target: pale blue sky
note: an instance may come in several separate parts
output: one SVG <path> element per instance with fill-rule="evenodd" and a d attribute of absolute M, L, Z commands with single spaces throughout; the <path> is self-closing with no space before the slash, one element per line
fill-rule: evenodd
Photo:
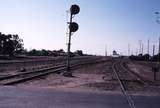
<path fill-rule="evenodd" d="M 97 54 L 104 55 L 105 51 L 105 45 L 107 44 L 108 48 L 108 52 L 111 54 L 113 50 L 117 50 L 120 53 L 127 54 L 128 46 L 129 42 L 131 46 L 131 52 L 135 53 L 139 46 L 138 41 L 143 40 L 145 50 L 147 47 L 146 43 L 149 37 L 150 41 L 150 48 L 154 43 L 157 45 L 160 34 L 160 24 L 155 23 L 156 17 L 154 14 L 155 11 L 160 11 L 160 0 L 0 0 L 0 32 L 7 34 L 18 34 L 24 41 L 25 48 L 32 49 L 30 48 L 43 49 L 51 49 L 49 50 L 59 49 L 63 48 L 65 51 L 67 47 L 66 45 L 67 41 L 66 34 L 67 23 L 66 25 L 67 17 L 66 12 L 70 7 L 71 4 L 77 4 L 80 6 L 81 10 L 79 14 L 75 16 L 74 21 L 78 22 L 80 29 L 72 36 L 72 43 L 71 50 L 74 51 L 78 49 L 82 50 L 86 53 L 93 54 Z"/>

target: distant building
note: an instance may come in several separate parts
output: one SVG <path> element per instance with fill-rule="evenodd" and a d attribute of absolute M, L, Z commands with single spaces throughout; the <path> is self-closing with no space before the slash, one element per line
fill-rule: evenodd
<path fill-rule="evenodd" d="M 119 55 L 114 49 L 113 53 L 113 57 L 119 57 Z"/>

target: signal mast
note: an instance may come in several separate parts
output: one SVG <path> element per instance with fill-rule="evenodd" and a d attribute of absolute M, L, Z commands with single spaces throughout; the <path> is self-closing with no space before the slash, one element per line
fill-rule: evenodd
<path fill-rule="evenodd" d="M 72 73 L 70 71 L 70 58 L 71 54 L 70 50 L 71 46 L 71 39 L 72 33 L 77 31 L 79 27 L 79 25 L 75 22 L 73 22 L 73 17 L 80 12 L 80 7 L 78 5 L 74 4 L 75 5 L 71 5 L 70 10 L 70 22 L 66 22 L 69 24 L 69 37 L 68 41 L 67 56 L 67 61 L 66 65 L 67 71 L 68 72 L 64 73 L 64 76 L 68 76 L 71 77 L 72 75 Z"/>

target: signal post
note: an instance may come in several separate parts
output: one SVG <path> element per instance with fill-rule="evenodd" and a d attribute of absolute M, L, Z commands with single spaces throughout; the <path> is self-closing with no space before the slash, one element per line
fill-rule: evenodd
<path fill-rule="evenodd" d="M 74 5 L 71 6 L 70 11 L 70 15 L 69 30 L 69 37 L 68 41 L 67 56 L 66 71 L 64 74 L 64 76 L 71 77 L 72 77 L 72 74 L 70 70 L 70 57 L 71 51 L 70 53 L 71 43 L 71 39 L 72 33 L 77 31 L 79 27 L 77 23 L 75 22 L 73 22 L 73 16 L 79 13 L 80 11 L 80 10 L 79 6 L 74 4 Z"/>

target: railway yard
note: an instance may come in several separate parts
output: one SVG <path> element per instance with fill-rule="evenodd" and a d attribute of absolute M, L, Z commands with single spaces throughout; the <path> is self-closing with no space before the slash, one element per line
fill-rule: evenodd
<path fill-rule="evenodd" d="M 70 73 L 73 75 L 69 77 L 63 74 L 67 72 L 66 63 L 66 57 L 44 58 L 32 58 L 30 59 L 1 61 L 0 64 L 1 73 L 0 74 L 0 90 L 1 88 L 0 97 L 1 100 L 0 105 L 3 108 L 26 108 L 31 107 L 35 108 L 54 107 L 55 105 L 59 106 L 55 108 L 64 108 L 63 102 L 67 105 L 66 108 L 74 108 L 74 105 L 79 106 L 85 108 L 102 108 L 107 106 L 111 104 L 111 108 L 122 108 L 126 107 L 133 108 L 149 108 L 154 105 L 157 108 L 159 102 L 158 102 L 157 98 L 159 98 L 160 92 L 160 74 L 158 71 L 156 74 L 156 81 L 154 78 L 154 74 L 152 71 L 153 66 L 157 65 L 157 63 L 152 62 L 132 61 L 127 58 L 119 58 L 99 56 L 81 56 L 77 57 L 71 57 Z M 150 102 L 151 102 L 156 104 L 147 105 L 143 103 Z M 54 95 L 51 99 L 47 94 Z M 45 104 L 51 101 L 54 101 L 49 104 Z M 29 101 L 33 98 L 37 100 Z M 96 101 L 94 106 L 93 101 Z M 83 106 L 84 103 L 88 105 Z M 72 96 L 73 100 L 70 98 Z M 49 99 L 48 101 L 44 99 Z M 143 102 L 141 98 L 143 98 Z M 76 105 L 73 101 L 75 101 Z M 89 105 L 90 107 L 86 106 Z"/>
<path fill-rule="evenodd" d="M 2 86 L 11 85 L 21 87 L 39 87 L 57 89 L 55 88 L 64 89 L 82 90 L 101 91 L 122 91 L 122 92 L 126 91 L 132 94 L 156 94 L 156 95 L 160 94 L 160 73 L 157 72 L 157 79 L 155 82 L 153 77 L 154 75 L 152 71 L 152 66 L 155 63 L 151 63 L 132 61 L 126 58 L 121 59 L 123 58 L 102 57 L 87 56 L 85 57 L 78 57 L 72 58 L 71 63 L 71 72 L 73 73 L 73 77 L 66 77 L 62 75 L 66 70 L 65 64 L 66 58 L 53 58 L 29 60 L 9 61 L 2 61 L 0 65 L 1 69 L 0 78 L 0 85 Z"/>
<path fill-rule="evenodd" d="M 160 0 L 155 1 L 139 0 L 135 0 L 131 1 L 127 0 L 98 0 L 34 0 L 1 0 L 0 3 L 1 16 L 0 37 L 0 108 L 160 108 L 160 38 L 159 34 L 160 16 Z"/>

